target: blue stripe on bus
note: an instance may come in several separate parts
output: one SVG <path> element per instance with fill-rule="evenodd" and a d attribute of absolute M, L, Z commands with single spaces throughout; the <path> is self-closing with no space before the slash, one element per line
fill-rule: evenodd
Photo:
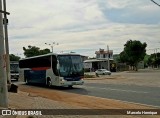
<path fill-rule="evenodd" d="M 80 81 L 81 79 L 81 77 L 64 77 L 64 80 L 71 81 Z"/>
<path fill-rule="evenodd" d="M 44 83 L 45 85 L 46 81 L 46 70 L 37 70 L 39 71 L 35 70 L 37 71 L 31 70 L 24 70 L 24 77 L 25 81 L 27 79 L 28 82 L 33 83 Z"/>

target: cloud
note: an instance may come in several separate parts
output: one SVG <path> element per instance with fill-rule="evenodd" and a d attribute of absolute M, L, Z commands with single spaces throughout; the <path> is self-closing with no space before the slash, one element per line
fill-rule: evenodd
<path fill-rule="evenodd" d="M 154 5 L 151 1 L 145 0 L 141 1 L 137 0 L 132 1 L 130 0 L 119 1 L 117 0 L 113 0 L 111 1 L 107 1 L 106 4 L 101 4 L 99 5 L 103 6 L 103 11 L 107 19 L 108 19 L 113 22 L 122 23 L 140 24 L 159 24 L 160 16 L 155 14 L 159 14 L 159 8 Z"/>
<path fill-rule="evenodd" d="M 8 0 L 7 9 L 12 15 L 8 16 L 9 20 L 9 34 L 10 52 L 15 54 L 19 53 L 23 53 L 22 46 L 34 45 L 41 48 L 51 48 L 44 43 L 51 43 L 55 41 L 60 44 L 55 46 L 54 47 L 54 51 L 58 53 L 62 51 L 67 52 L 73 51 L 93 57 L 96 50 L 103 47 L 105 50 L 108 44 L 111 50 L 112 48 L 114 52 L 119 53 L 123 50 L 123 46 L 128 39 L 138 40 L 148 43 L 148 48 L 156 47 L 160 37 L 159 34 L 160 20 L 159 11 L 159 7 L 147 0 L 142 1 L 138 0 L 133 1 L 131 0 L 122 0 L 124 1 L 114 0 L 109 1 L 103 0 L 44 0 L 13 0 Z"/>

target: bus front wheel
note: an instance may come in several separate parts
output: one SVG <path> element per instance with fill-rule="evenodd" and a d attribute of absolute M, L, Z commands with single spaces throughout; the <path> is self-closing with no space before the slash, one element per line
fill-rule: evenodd
<path fill-rule="evenodd" d="M 69 85 L 68 88 L 73 88 L 73 85 Z"/>
<path fill-rule="evenodd" d="M 50 87 L 51 87 L 52 84 L 51 79 L 48 78 L 47 81 L 47 86 Z"/>

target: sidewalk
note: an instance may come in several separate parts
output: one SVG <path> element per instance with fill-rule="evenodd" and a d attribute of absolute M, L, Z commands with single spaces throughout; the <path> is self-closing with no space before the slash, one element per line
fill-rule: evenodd
<path fill-rule="evenodd" d="M 9 91 L 9 110 L 10 108 L 13 109 L 80 109 L 83 107 L 78 107 L 70 105 L 60 102 L 44 98 L 34 95 L 36 96 L 34 96 L 24 92 L 18 91 L 18 93 L 10 93 Z M 68 115 L 64 116 L 66 115 L 56 115 L 54 116 L 50 115 L 34 116 L 18 116 L 14 115 L 16 116 L 0 116 L 0 118 L 79 118 L 83 117 L 84 118 L 88 118 L 92 117 L 92 116 L 88 116 Z M 107 116 L 101 116 L 101 118 L 105 118 Z M 93 117 L 97 118 L 99 116 L 93 116 Z"/>
<path fill-rule="evenodd" d="M 26 92 L 18 91 L 18 93 L 13 93 L 9 92 L 8 94 L 9 98 L 9 109 L 48 109 L 82 109 L 91 108 L 88 106 L 84 107 L 76 106 L 72 104 L 67 104 L 67 103 L 49 99 L 48 100 L 45 96 L 43 97 L 39 96 L 42 94 L 32 94 Z M 146 116 L 140 115 L 142 116 L 136 115 L 137 116 L 127 115 L 88 115 L 51 115 L 33 116 L 18 116 L 14 115 L 16 116 L 0 116 L 0 118 L 146 118 Z M 116 105 L 120 105 L 121 107 L 120 108 L 138 108 L 147 108 L 147 106 L 141 106 L 134 104 L 129 105 L 128 103 L 121 102 L 119 101 L 105 100 L 107 104 L 105 104 L 104 100 L 93 102 L 91 101 L 95 101 L 96 98 L 87 96 L 88 99 L 84 99 L 84 96 L 81 96 L 77 97 L 77 95 L 69 96 L 72 98 L 68 99 L 67 98 L 67 97 L 66 94 L 64 95 L 66 98 L 64 98 L 64 99 L 73 101 L 72 100 L 76 99 L 78 103 L 78 99 L 85 101 L 85 100 L 90 101 L 94 104 L 93 105 L 97 106 L 99 101 L 100 101 L 99 105 L 102 105 L 109 106 L 105 108 L 108 108 L 113 109 L 113 107 L 118 108 L 119 108 L 118 106 Z M 47 94 L 46 90 L 41 93 Z M 153 118 L 152 116 L 147 116 L 147 118 Z M 154 118 L 157 118 L 160 116 L 154 116 Z M 41 89 L 38 90 L 42 91 Z M 131 106 L 129 107 L 127 107 L 127 106 Z M 58 96 L 57 97 L 60 99 Z M 79 102 L 81 103 L 80 100 Z M 36 91 L 34 92 L 36 93 Z M 122 106 L 121 105 L 124 105 Z"/>
<path fill-rule="evenodd" d="M 87 107 L 82 107 L 70 105 L 63 102 L 61 102 L 44 98 L 41 97 L 37 95 L 33 95 L 25 92 L 19 91 L 17 92 L 19 93 L 9 93 L 9 109 L 42 109 L 84 109 Z M 18 116 L 14 115 L 16 116 L 0 116 L 0 118 L 145 118 L 145 116 L 141 115 L 143 116 L 122 115 L 89 115 L 51 115 L 33 116 Z M 153 117 L 151 116 L 147 116 L 147 118 Z M 158 116 L 154 116 L 154 118 L 158 118 Z"/>

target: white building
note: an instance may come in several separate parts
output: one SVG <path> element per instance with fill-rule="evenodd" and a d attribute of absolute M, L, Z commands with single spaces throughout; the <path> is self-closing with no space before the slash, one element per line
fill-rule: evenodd
<path fill-rule="evenodd" d="M 101 68 L 106 69 L 110 70 L 110 68 L 107 68 L 111 66 L 108 66 L 108 62 L 109 60 L 109 65 L 113 60 L 113 50 L 106 51 L 103 49 L 99 49 L 99 51 L 95 51 L 96 57 L 96 59 L 89 59 L 84 61 L 84 66 L 85 68 L 89 68 L 90 70 L 94 71 L 98 69 L 103 69 Z"/>
<path fill-rule="evenodd" d="M 113 59 L 113 50 L 106 51 L 103 49 L 98 49 L 100 50 L 95 52 L 96 56 L 96 59 L 109 59 L 107 58 L 112 59 Z"/>

